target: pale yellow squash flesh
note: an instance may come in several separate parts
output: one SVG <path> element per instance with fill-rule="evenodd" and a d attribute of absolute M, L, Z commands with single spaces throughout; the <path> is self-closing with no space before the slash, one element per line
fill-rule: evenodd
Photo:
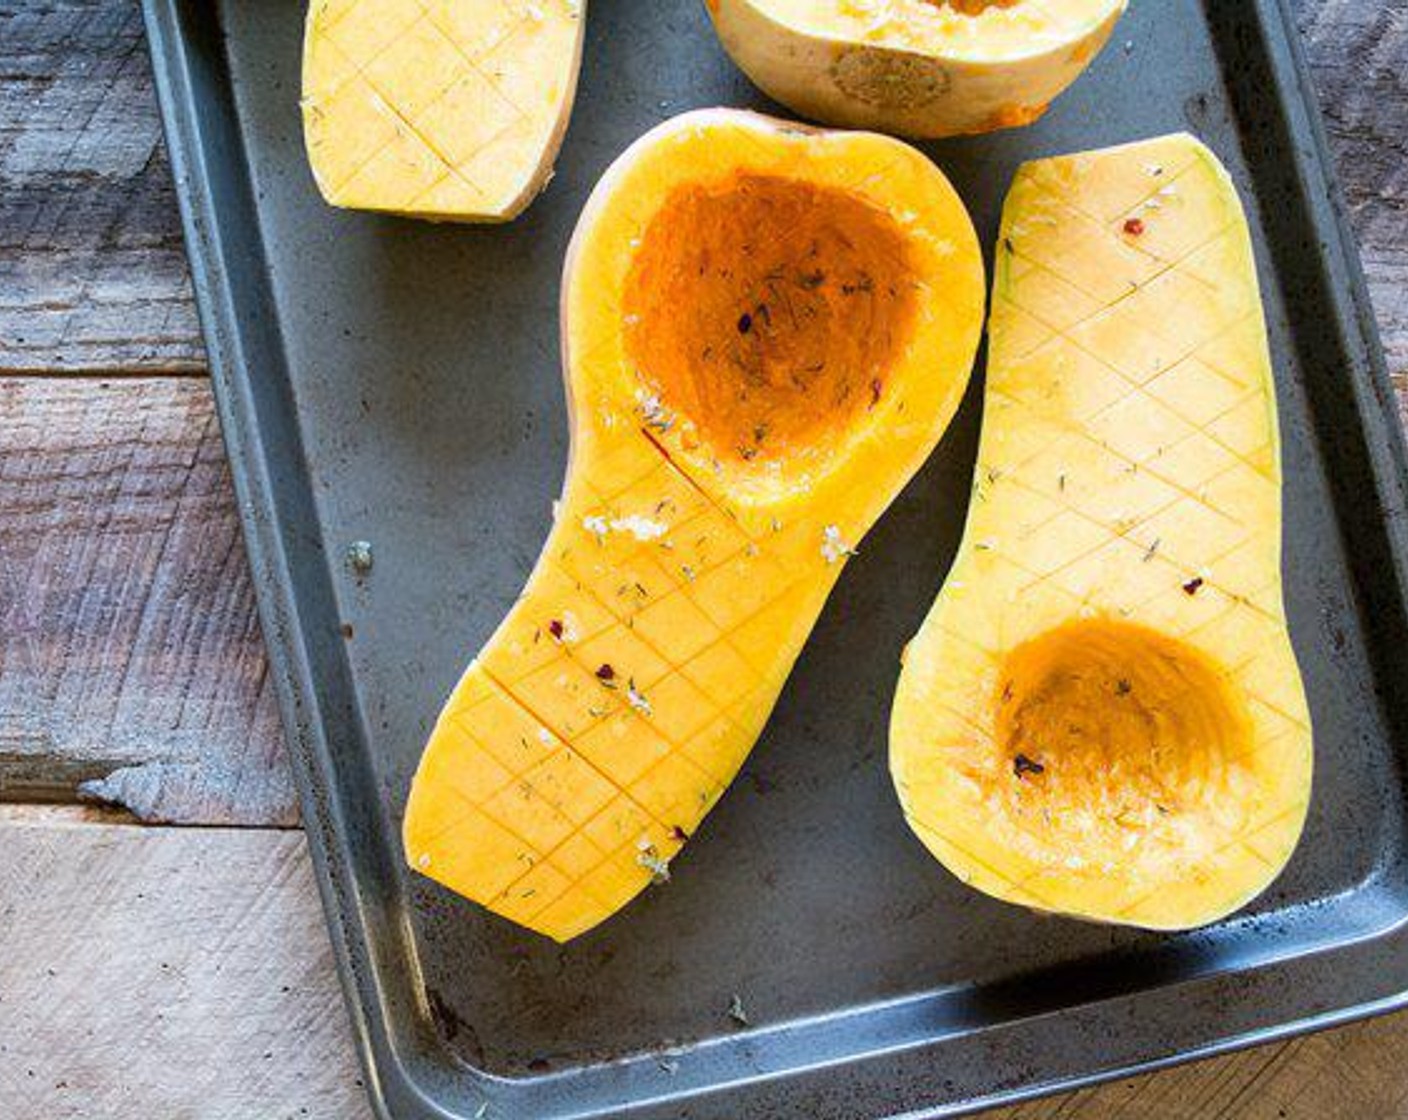
<path fill-rule="evenodd" d="M 551 534 L 519 602 L 467 670 L 440 717 L 413 784 L 403 830 L 409 865 L 511 920 L 563 941 L 592 928 L 657 879 L 727 787 L 754 743 L 846 557 L 939 439 L 961 398 L 982 326 L 983 282 L 981 256 L 967 212 L 943 175 L 919 153 L 892 139 L 868 134 L 820 133 L 734 110 L 688 113 L 648 133 L 611 167 L 585 209 L 567 263 L 563 295 L 564 364 L 572 424 L 571 462 Z"/>
<path fill-rule="evenodd" d="M 302 108 L 306 146 L 313 175 L 324 198 L 334 206 L 390 212 L 434 220 L 497 222 L 514 218 L 545 186 L 568 123 L 580 66 L 586 0 L 312 0 L 305 28 Z"/>
<path fill-rule="evenodd" d="M 999 898 L 1037 909 L 1151 928 L 1192 928 L 1233 912 L 1267 887 L 1290 857 L 1306 814 L 1312 771 L 1311 724 L 1281 598 L 1281 481 L 1275 393 L 1249 232 L 1235 190 L 1218 160 L 1192 136 L 1176 135 L 1129 146 L 1031 163 L 1021 168 L 1006 204 L 996 259 L 983 435 L 969 519 L 959 558 L 905 660 L 891 721 L 891 767 L 907 819 L 924 844 L 963 881 Z"/>
<path fill-rule="evenodd" d="M 929 138 L 983 132 L 1031 123 L 1080 75 L 1107 41 L 1128 0 L 705 0 L 723 45 L 743 71 L 766 93 L 802 116 L 830 124 Z"/>

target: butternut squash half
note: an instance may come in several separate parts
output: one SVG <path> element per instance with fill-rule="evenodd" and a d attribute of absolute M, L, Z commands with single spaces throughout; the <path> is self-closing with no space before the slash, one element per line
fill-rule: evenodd
<path fill-rule="evenodd" d="M 906 657 L 891 720 L 891 766 L 905 814 L 921 841 L 963 881 L 1008 902 L 1102 921 L 1163 929 L 1202 926 L 1244 905 L 1274 880 L 1295 847 L 1306 813 L 1312 770 L 1311 723 L 1282 603 L 1280 466 L 1275 392 L 1248 228 L 1233 186 L 1216 157 L 1191 136 L 1175 135 L 1129 146 L 1031 163 L 1021 168 L 1005 206 L 996 263 L 983 434 L 968 524 L 958 560 Z"/>
<path fill-rule="evenodd" d="M 334 206 L 390 212 L 434 220 L 497 222 L 515 218 L 547 183 L 570 116 L 581 59 L 586 0 L 311 0 L 305 29 L 302 106 L 305 142 L 313 175 L 325 200 Z"/>
<path fill-rule="evenodd" d="M 800 115 L 831 124 L 930 138 L 989 131 L 1031 123 L 1081 74 L 1107 41 L 1128 0 L 718 0 L 705 0 L 722 43 L 739 67 L 765 92 Z"/>
<path fill-rule="evenodd" d="M 940 438 L 962 394 L 981 330 L 984 270 L 969 216 L 945 177 L 917 151 L 880 135 L 817 132 L 747 113 L 720 109 L 685 114 L 645 135 L 609 169 L 583 211 L 565 268 L 562 335 L 572 438 L 566 481 L 551 533 L 521 598 L 467 670 L 440 717 L 413 782 L 403 830 L 410 866 L 511 920 L 562 941 L 590 929 L 658 879 L 730 783 L 757 737 L 845 559 Z"/>

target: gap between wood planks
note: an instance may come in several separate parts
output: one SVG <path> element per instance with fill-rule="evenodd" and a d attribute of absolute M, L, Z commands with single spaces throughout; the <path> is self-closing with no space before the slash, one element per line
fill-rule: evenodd
<path fill-rule="evenodd" d="M 108 827 L 122 827 L 131 826 L 147 830 L 152 828 L 151 824 L 119 806 L 97 803 L 92 804 L 67 802 L 17 801 L 0 800 L 0 829 L 13 825 L 74 826 L 96 825 Z M 238 834 L 250 831 L 301 832 L 301 826 L 185 824 L 171 827 L 182 830 L 199 829 L 208 833 L 217 833 L 223 830 Z"/>
<path fill-rule="evenodd" d="M 65 370 L 60 373 L 49 367 L 39 367 L 7 366 L 0 369 L 0 379 L 13 378 L 62 378 L 67 381 L 82 382 L 98 382 L 147 378 L 158 378 L 163 380 L 186 379 L 208 382 L 209 372 L 203 365 L 182 369 L 147 370 L 140 367 L 88 368 Z"/>
<path fill-rule="evenodd" d="M 167 823 L 295 826 L 297 811 L 222 442 L 208 382 L 191 378 L 74 379 L 67 377 L 0 378 L 0 799 L 91 799 L 119 803 L 144 820 Z"/>

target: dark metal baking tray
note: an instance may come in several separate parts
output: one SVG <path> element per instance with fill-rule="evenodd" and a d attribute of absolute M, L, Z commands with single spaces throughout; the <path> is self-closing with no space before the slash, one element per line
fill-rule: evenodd
<path fill-rule="evenodd" d="M 978 377 L 949 436 L 849 566 L 743 775 L 679 862 L 675 879 L 593 933 L 560 948 L 491 916 L 401 869 L 396 833 L 412 767 L 443 695 L 514 596 L 547 528 L 567 449 L 556 340 L 558 275 L 566 242 L 589 187 L 625 144 L 665 116 L 706 103 L 766 106 L 718 50 L 699 0 L 592 0 L 580 101 L 552 186 L 521 220 L 502 229 L 440 226 L 328 209 L 318 200 L 302 154 L 297 103 L 302 4 L 289 0 L 146 0 L 148 28 L 218 399 L 314 859 L 371 1093 L 387 1117 L 831 1118 L 941 1115 L 1268 1039 L 1400 1005 L 1408 991 L 1408 896 L 1403 749 L 1408 742 L 1404 455 L 1357 263 L 1345 236 L 1291 20 L 1278 0 L 1138 0 L 1094 69 L 1034 128 L 931 146 L 991 243 L 1000 201 L 1018 160 L 1191 127 L 1225 158 L 1250 208 L 1275 356 L 1285 445 L 1287 599 L 1317 731 L 1317 776 L 1307 833 L 1285 875 L 1250 911 L 1204 931 L 1168 937 L 1032 916 L 963 888 L 906 831 L 885 770 L 885 727 L 900 651 L 938 589 L 961 530 L 981 404 Z M 375 565 L 360 575 L 344 562 L 352 541 L 370 541 Z M 737 994 L 751 1023 L 728 1017 Z"/>

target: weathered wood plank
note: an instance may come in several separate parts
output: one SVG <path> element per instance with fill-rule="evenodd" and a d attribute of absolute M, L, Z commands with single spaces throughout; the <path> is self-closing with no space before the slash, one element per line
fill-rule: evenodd
<path fill-rule="evenodd" d="M 115 801 L 150 821 L 293 825 L 297 814 L 226 466 L 207 382 L 201 379 L 0 378 L 0 773 L 0 789 L 9 799 L 83 795 Z"/>
<path fill-rule="evenodd" d="M 302 835 L 295 831 L 148 828 L 92 822 L 70 810 L 0 807 L 4 860 L 0 862 L 0 1115 L 18 1120 L 146 1120 L 150 1118 L 363 1120 L 370 1118 Z"/>
<path fill-rule="evenodd" d="M 1408 1080 L 1403 1071 L 1403 1054 L 1408 1051 L 1408 1014 L 1398 1014 L 1274 1045 L 1270 1045 L 1023 1105 L 984 1113 L 985 1120 L 1293 1120 L 1388 1120 L 1408 1115 Z"/>
<path fill-rule="evenodd" d="M 203 369 L 205 353 L 198 332 L 170 172 L 166 161 L 138 6 L 133 0 L 21 0 L 0 5 L 0 371 Z"/>
<path fill-rule="evenodd" d="M 1370 0 L 1296 0 L 1295 7 L 1309 58 L 1339 180 L 1357 240 L 1386 351 L 1390 371 L 1398 390 L 1401 418 L 1408 425 L 1408 7 L 1401 3 L 1377 3 Z"/>

